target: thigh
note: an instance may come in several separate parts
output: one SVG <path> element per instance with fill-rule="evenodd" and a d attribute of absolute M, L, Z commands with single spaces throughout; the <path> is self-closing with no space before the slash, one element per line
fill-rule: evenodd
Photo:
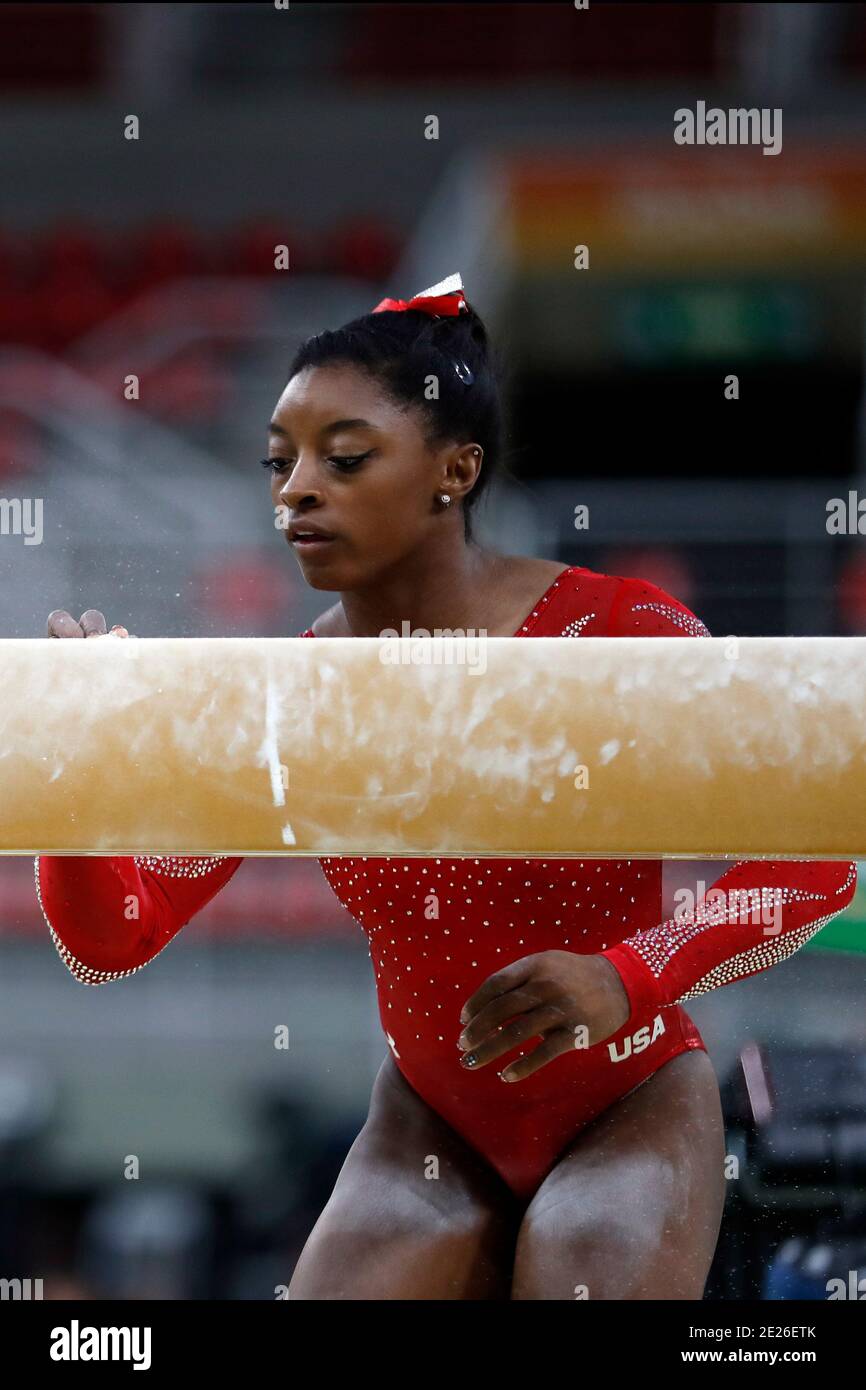
<path fill-rule="evenodd" d="M 291 1299 L 509 1299 L 516 1232 L 522 1211 L 502 1179 L 408 1086 L 389 1054 L 374 1083 L 368 1119 L 348 1155 L 331 1196 L 300 1257 L 288 1291 Z"/>
<path fill-rule="evenodd" d="M 717 1241 L 725 1195 L 723 1123 L 717 1079 L 706 1052 L 695 1050 L 679 1054 L 582 1131 L 538 1190 L 525 1212 L 517 1241 L 512 1299 L 701 1299 Z"/>

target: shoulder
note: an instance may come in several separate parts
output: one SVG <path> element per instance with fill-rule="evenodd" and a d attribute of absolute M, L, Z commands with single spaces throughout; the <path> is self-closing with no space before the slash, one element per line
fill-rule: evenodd
<path fill-rule="evenodd" d="M 614 577 L 618 586 L 618 591 L 611 610 L 610 621 L 610 635 L 635 636 L 679 636 L 708 637 L 710 633 L 704 623 L 685 604 L 657 586 L 646 580 L 620 577 Z"/>
<path fill-rule="evenodd" d="M 573 619 L 579 617 L 579 630 L 574 635 L 597 636 L 710 636 L 709 631 L 700 619 L 682 602 L 649 581 L 643 579 L 598 573 L 582 567 L 573 566 L 563 576 L 560 616 Z"/>

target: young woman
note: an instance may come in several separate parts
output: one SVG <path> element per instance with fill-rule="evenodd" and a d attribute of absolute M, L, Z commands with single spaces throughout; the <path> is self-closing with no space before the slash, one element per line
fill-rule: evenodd
<path fill-rule="evenodd" d="M 739 862 L 720 876 L 714 901 L 661 924 L 661 863 L 643 861 L 363 858 L 322 859 L 332 889 L 368 935 L 388 1050 L 374 1085 L 369 1115 L 295 1269 L 289 1296 L 298 1299 L 701 1299 L 716 1242 L 725 1192 L 723 1131 L 717 1082 L 702 1040 L 681 1001 L 757 972 L 790 955 L 852 899 L 855 865 L 835 862 Z M 288 523 L 285 535 L 310 586 L 340 596 L 304 636 L 373 636 L 408 619 L 412 628 L 484 629 L 489 636 L 708 635 L 684 605 L 649 583 L 487 550 L 474 540 L 470 516 L 496 465 L 502 438 L 500 399 L 484 327 L 454 277 L 408 302 L 384 300 L 367 316 L 307 341 L 297 352 L 270 426 L 270 498 Z M 154 856 L 104 858 L 43 856 L 35 861 L 37 892 L 56 946 L 75 977 L 92 985 L 131 974 L 156 955 L 237 871 L 239 858 Z M 86 638 L 107 632 L 103 614 L 89 609 L 77 624 L 66 611 L 49 616 L 49 636 Z M 744 892 L 774 911 L 742 912 Z M 123 914 L 130 893 L 141 903 L 136 922 Z M 440 907 L 433 921 L 423 911 L 432 890 Z"/>

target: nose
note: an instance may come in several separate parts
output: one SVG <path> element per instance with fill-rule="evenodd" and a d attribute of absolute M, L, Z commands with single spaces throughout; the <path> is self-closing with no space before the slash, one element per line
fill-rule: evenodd
<path fill-rule="evenodd" d="M 318 477 L 312 463 L 306 463 L 300 457 L 279 489 L 280 502 L 293 511 L 300 509 L 304 505 L 320 503 L 322 495 Z"/>

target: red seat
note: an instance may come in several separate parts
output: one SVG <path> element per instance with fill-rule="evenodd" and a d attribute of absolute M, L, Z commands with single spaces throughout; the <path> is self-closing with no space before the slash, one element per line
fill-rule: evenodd
<path fill-rule="evenodd" d="M 292 219 L 273 216 L 262 216 L 241 225 L 228 234 L 224 242 L 222 264 L 224 272 L 244 276 L 273 276 L 279 273 L 275 268 L 275 247 L 284 245 L 288 247 L 290 271 L 313 269 L 314 258 L 304 236 Z"/>
<path fill-rule="evenodd" d="M 166 220 L 149 224 L 128 239 L 129 249 L 118 267 L 119 281 L 124 298 L 131 299 L 173 279 L 189 277 L 213 272 L 216 258 L 207 238 L 193 227 L 175 220 Z"/>
<path fill-rule="evenodd" d="M 61 268 L 49 274 L 30 296 L 39 332 L 39 343 L 45 350 L 60 352 L 98 324 L 119 305 L 118 296 L 106 287 L 100 278 L 90 273 L 80 273 Z"/>
<path fill-rule="evenodd" d="M 373 216 L 358 218 L 336 229 L 326 243 L 327 252 L 332 268 L 339 273 L 358 277 L 376 282 L 386 279 L 392 271 L 396 263 L 399 249 L 399 239 L 391 227 L 383 221 Z"/>

